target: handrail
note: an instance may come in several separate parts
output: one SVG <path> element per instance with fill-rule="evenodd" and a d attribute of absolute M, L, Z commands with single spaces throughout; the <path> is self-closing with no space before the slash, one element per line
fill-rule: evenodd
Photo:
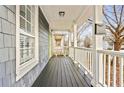
<path fill-rule="evenodd" d="M 97 50 L 97 53 L 103 53 L 108 55 L 117 56 L 123 56 L 124 58 L 124 52 L 118 51 L 106 50 Z"/>
<path fill-rule="evenodd" d="M 93 49 L 91 48 L 79 47 L 68 47 L 70 48 L 81 49 L 89 51 L 93 51 Z"/>
<path fill-rule="evenodd" d="M 124 52 L 119 51 L 107 50 L 97 50 L 96 49 L 97 53 L 102 53 L 114 56 L 123 56 L 124 58 Z M 94 49 L 92 48 L 79 47 L 68 47 L 70 48 L 81 49 L 89 51 L 94 51 Z"/>

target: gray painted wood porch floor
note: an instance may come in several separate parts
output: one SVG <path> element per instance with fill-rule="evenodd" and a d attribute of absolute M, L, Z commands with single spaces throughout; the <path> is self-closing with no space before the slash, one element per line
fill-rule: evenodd
<path fill-rule="evenodd" d="M 88 84 L 83 77 L 80 70 L 74 65 L 71 59 L 72 58 L 62 56 L 58 56 L 56 57 L 52 57 L 44 69 L 36 80 L 32 86 L 33 87 L 88 87 Z"/>

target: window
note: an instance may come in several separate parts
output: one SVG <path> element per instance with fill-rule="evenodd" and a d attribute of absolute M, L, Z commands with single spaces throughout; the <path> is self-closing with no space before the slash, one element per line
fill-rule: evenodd
<path fill-rule="evenodd" d="M 16 73 L 17 77 L 16 80 L 18 80 L 34 67 L 38 62 L 38 7 L 36 6 L 32 6 L 26 5 L 28 6 L 22 5 L 18 6 L 16 6 Z"/>
<path fill-rule="evenodd" d="M 56 47 L 60 47 L 61 45 L 61 39 L 55 39 L 56 43 Z"/>
<path fill-rule="evenodd" d="M 86 21 L 83 25 L 82 24 L 78 30 L 77 37 L 77 46 L 80 47 L 84 47 L 91 48 L 92 46 L 92 33 L 93 27 L 92 29 L 93 25 L 92 22 L 88 20 L 89 21 Z"/>

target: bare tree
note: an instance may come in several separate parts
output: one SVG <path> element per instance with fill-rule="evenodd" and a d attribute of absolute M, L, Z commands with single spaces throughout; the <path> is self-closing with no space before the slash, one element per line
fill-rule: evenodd
<path fill-rule="evenodd" d="M 86 36 L 84 40 L 84 47 L 90 48 L 92 44 L 92 41 L 90 37 Z"/>
<path fill-rule="evenodd" d="M 113 5 L 109 6 L 104 6 L 103 11 L 106 27 L 107 30 L 105 31 L 110 31 L 108 32 L 112 34 L 110 35 L 109 36 L 109 40 L 113 42 L 115 52 L 116 51 L 120 51 L 123 43 L 124 43 L 124 5 L 118 5 L 114 6 L 116 5 Z M 119 69 L 118 71 L 119 67 L 119 57 L 116 57 L 116 63 L 117 61 L 116 68 L 116 74 L 117 78 L 116 82 L 118 86 L 119 84 Z M 113 57 L 111 61 L 112 61 L 111 67 L 113 68 Z"/>
<path fill-rule="evenodd" d="M 110 6 L 104 6 L 103 9 L 104 19 L 106 20 L 104 20 L 106 25 L 106 29 L 109 30 L 112 35 L 111 36 L 109 39 L 113 42 L 114 48 L 114 50 L 119 51 L 121 48 L 122 44 L 124 41 L 124 5 L 120 5 L 114 6 L 116 5 L 112 5 Z"/>

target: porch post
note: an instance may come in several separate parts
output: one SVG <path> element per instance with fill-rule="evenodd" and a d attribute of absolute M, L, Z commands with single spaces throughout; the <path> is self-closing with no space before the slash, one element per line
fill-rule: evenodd
<path fill-rule="evenodd" d="M 52 48 L 51 50 L 52 46 L 51 43 L 52 45 L 52 37 L 51 28 L 49 26 L 49 32 L 48 36 L 49 40 L 48 39 L 49 43 L 48 46 L 49 44 L 48 48 L 49 46 L 49 52 L 48 55 L 49 53 L 49 58 L 51 58 L 52 54 L 52 50 L 51 52 Z"/>
<path fill-rule="evenodd" d="M 99 86 L 99 84 L 98 84 L 100 79 L 102 79 L 98 77 L 103 77 L 102 74 L 103 71 L 98 71 L 103 69 L 102 68 L 101 65 L 102 67 L 102 61 L 101 63 L 102 59 L 102 56 L 99 56 L 97 52 L 98 49 L 101 50 L 103 49 L 103 36 L 104 36 L 103 32 L 105 30 L 100 27 L 99 26 L 99 25 L 103 25 L 102 20 L 103 20 L 102 16 L 103 18 L 102 13 L 102 6 L 98 5 L 99 6 L 94 6 L 94 16 L 93 29 L 93 33 L 94 31 L 93 36 L 93 45 L 94 43 L 93 48 L 94 49 L 93 56 L 93 80 L 91 82 L 93 86 Z"/>
<path fill-rule="evenodd" d="M 77 47 L 77 24 L 74 24 L 73 28 L 74 32 L 73 31 L 74 35 L 73 34 L 74 40 L 73 38 L 74 41 L 74 47 Z"/>
<path fill-rule="evenodd" d="M 73 36 L 74 48 L 74 63 L 77 63 L 75 59 L 76 59 L 75 57 L 76 53 L 75 55 L 76 51 L 75 53 L 75 47 L 77 47 L 77 24 L 74 24 L 73 27 Z"/>
<path fill-rule="evenodd" d="M 68 30 L 68 36 L 69 44 L 68 44 L 70 48 L 71 46 L 71 34 Z"/>
<path fill-rule="evenodd" d="M 66 36 L 62 35 L 61 42 L 62 51 L 60 52 L 64 55 L 65 55 L 64 52 L 64 37 Z"/>

